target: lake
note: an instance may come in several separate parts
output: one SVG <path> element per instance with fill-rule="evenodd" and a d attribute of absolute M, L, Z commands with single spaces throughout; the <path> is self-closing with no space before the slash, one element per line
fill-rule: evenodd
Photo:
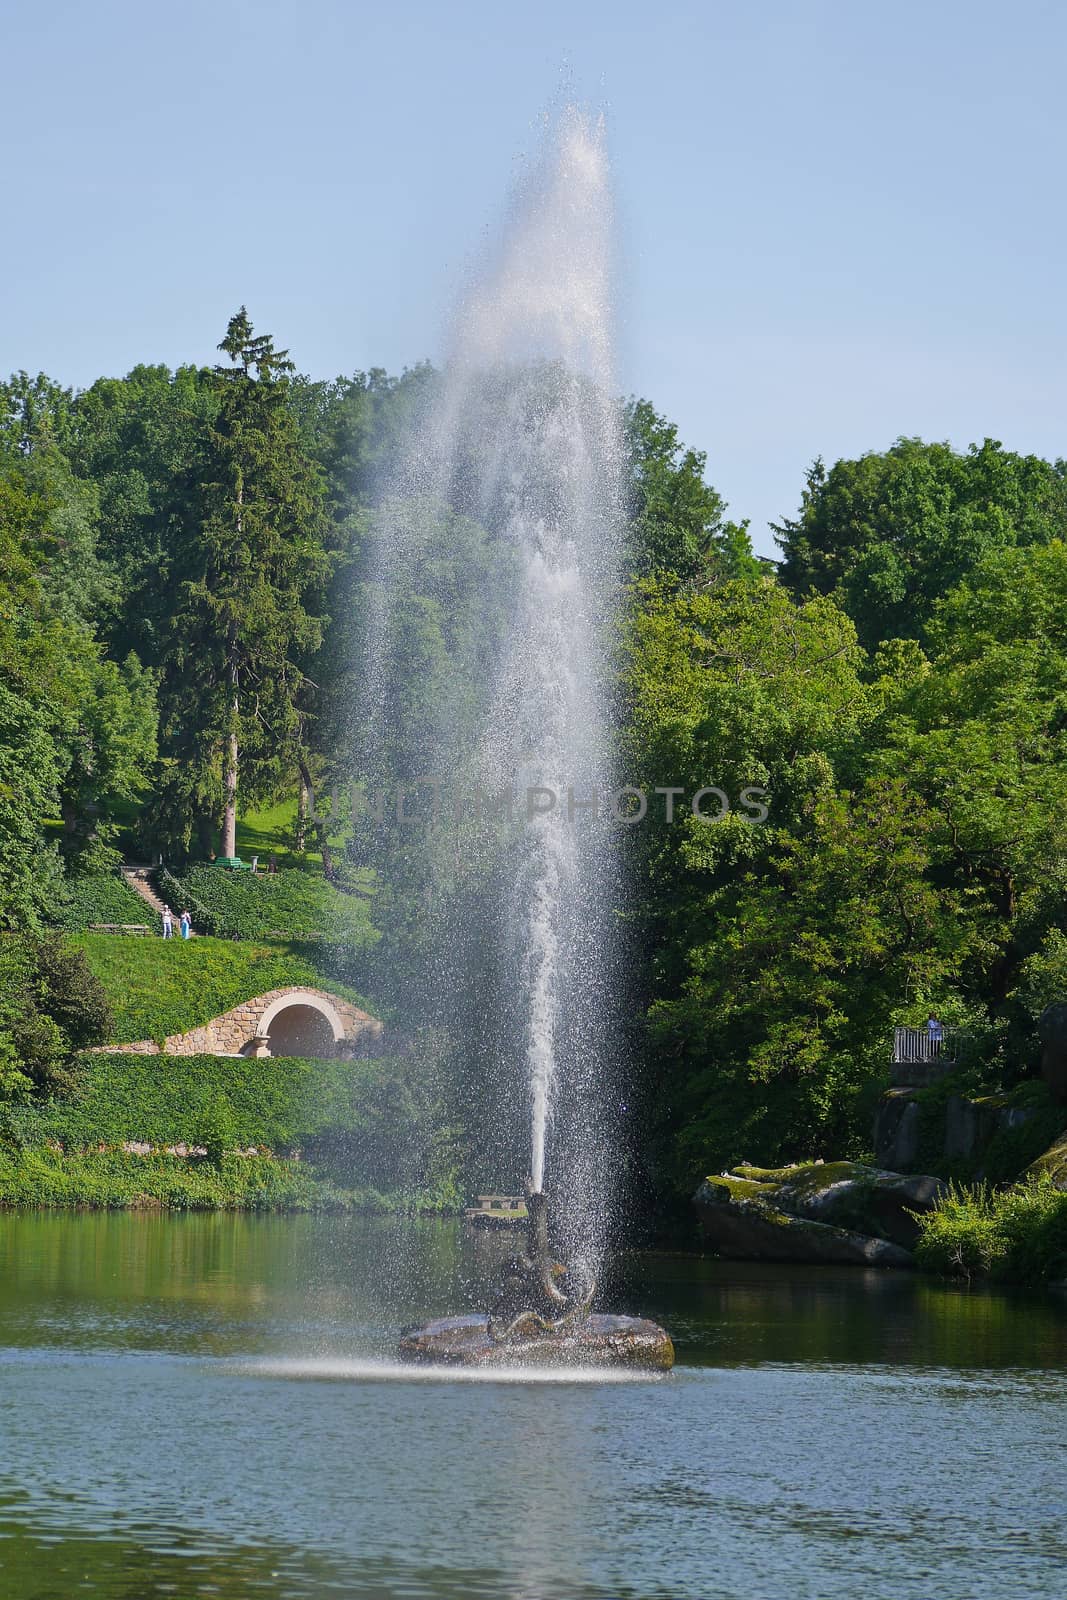
<path fill-rule="evenodd" d="M 510 1240 L 449 1223 L 306 1217 L 0 1214 L 0 1593 L 4 1600 L 66 1600 L 66 1596 L 390 1600 L 606 1600 L 610 1596 L 695 1600 L 1001 1600 L 1062 1593 L 1067 1560 L 1067 1299 L 948 1287 L 933 1281 L 864 1271 L 767 1267 L 651 1253 L 626 1258 L 613 1291 L 613 1308 L 651 1314 L 674 1333 L 679 1365 L 669 1377 L 623 1381 L 576 1376 L 535 1383 L 397 1370 L 390 1357 L 398 1326 L 430 1314 L 474 1308 Z"/>

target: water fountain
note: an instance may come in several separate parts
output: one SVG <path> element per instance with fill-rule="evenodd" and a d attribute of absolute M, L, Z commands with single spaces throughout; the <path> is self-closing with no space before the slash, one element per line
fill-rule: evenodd
<path fill-rule="evenodd" d="M 619 788 L 612 767 L 606 671 L 622 566 L 623 452 L 611 354 L 612 204 L 602 127 L 572 106 L 553 121 L 541 157 L 523 178 L 497 248 L 460 308 L 444 373 L 383 504 L 367 654 L 366 744 L 393 739 L 404 712 L 390 707 L 390 675 L 410 634 L 402 600 L 414 571 L 443 618 L 452 616 L 461 590 L 476 621 L 450 639 L 452 677 L 439 690 L 436 728 L 420 702 L 420 747 L 449 769 L 434 775 L 438 789 L 482 797 L 509 794 L 507 825 L 484 804 L 455 808 L 452 856 L 482 889 L 467 971 L 452 987 L 482 991 L 496 971 L 499 991 L 491 1010 L 502 1126 L 513 1120 L 517 1101 L 506 1064 L 522 1060 L 529 1121 L 529 1232 L 525 1254 L 511 1258 L 492 1310 L 404 1334 L 404 1355 L 467 1362 L 584 1357 L 670 1365 L 670 1341 L 661 1329 L 591 1311 L 611 1206 L 610 1069 L 617 1058 L 614 930 L 619 902 L 618 831 L 608 799 Z M 568 1263 L 560 1267 L 549 1242 L 548 1172 Z M 453 951 L 470 935 L 453 923 L 440 942 Z M 457 571 L 456 548 L 471 551 Z"/>
<path fill-rule="evenodd" d="M 403 1360 L 467 1366 L 591 1365 L 623 1365 L 668 1371 L 674 1364 L 673 1344 L 667 1331 L 648 1319 L 592 1311 L 596 1280 L 554 1261 L 548 1238 L 548 1197 L 542 1192 L 528 1193 L 529 1224 L 526 1254 L 509 1258 L 503 1269 L 499 1296 L 489 1312 L 446 1317 L 402 1330 L 398 1352 Z"/>

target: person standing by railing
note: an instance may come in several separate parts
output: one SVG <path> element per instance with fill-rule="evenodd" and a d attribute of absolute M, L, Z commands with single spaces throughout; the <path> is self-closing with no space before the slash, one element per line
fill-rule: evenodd
<path fill-rule="evenodd" d="M 931 1012 L 928 1018 L 926 1029 L 929 1054 L 931 1058 L 938 1056 L 941 1052 L 944 1039 L 944 1030 L 941 1021 Z"/>

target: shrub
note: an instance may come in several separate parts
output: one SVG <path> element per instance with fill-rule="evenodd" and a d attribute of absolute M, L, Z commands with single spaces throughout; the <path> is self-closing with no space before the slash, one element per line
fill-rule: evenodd
<path fill-rule="evenodd" d="M 1022 1282 L 1034 1282 L 1067 1276 L 1067 1192 L 1059 1190 L 1046 1174 L 1006 1189 L 992 1192 L 984 1186 L 969 1189 L 953 1186 L 933 1211 L 919 1217 L 920 1237 L 916 1247 L 916 1259 L 921 1268 L 951 1276 L 987 1275 Z"/>
<path fill-rule="evenodd" d="M 217 1167 L 221 1166 L 226 1154 L 235 1150 L 238 1144 L 238 1134 L 237 1123 L 227 1099 L 223 1094 L 215 1092 L 206 1108 L 198 1115 L 195 1136 L 198 1143 L 205 1148 L 208 1159 Z"/>
<path fill-rule="evenodd" d="M 64 1153 L 45 1147 L 16 1151 L 0 1146 L 0 1206 L 60 1207 L 127 1209 L 295 1211 L 384 1211 L 395 1208 L 395 1202 L 372 1191 L 339 1190 L 328 1178 L 301 1163 L 255 1158 L 227 1161 L 223 1169 L 209 1163 L 160 1154 L 139 1156 L 115 1149 Z"/>
<path fill-rule="evenodd" d="M 920 1217 L 920 1235 L 915 1251 L 917 1262 L 923 1269 L 949 1276 L 969 1276 L 988 1273 L 1003 1264 L 1003 1242 L 999 1236 L 989 1194 L 984 1187 L 969 1190 L 950 1185 L 949 1192 L 932 1211 Z"/>
<path fill-rule="evenodd" d="M 83 1047 L 106 1040 L 114 1025 L 107 993 L 90 968 L 82 951 L 65 943 L 58 935 L 45 939 L 11 935 L 0 940 L 0 1092 L 16 1097 L 28 1091 L 57 1092 L 71 1089 L 75 1081 L 74 1055 Z"/>
<path fill-rule="evenodd" d="M 83 951 L 57 938 L 37 942 L 35 984 L 37 1002 L 57 1023 L 70 1047 L 77 1050 L 106 1040 L 115 1023 L 106 990 L 89 966 Z"/>
<path fill-rule="evenodd" d="M 156 1145 L 202 1144 L 216 1167 L 236 1148 L 263 1147 L 276 1151 L 297 1147 L 339 1183 L 433 1199 L 437 1206 L 452 1207 L 461 1203 L 459 1173 L 464 1153 L 463 1131 L 453 1118 L 444 1097 L 434 1090 L 424 1057 L 357 1061 L 235 1057 L 104 1054 L 83 1058 L 81 1084 L 76 1095 L 41 1106 L 11 1107 L 8 1141 L 24 1147 L 54 1142 L 69 1151 L 136 1140 Z"/>

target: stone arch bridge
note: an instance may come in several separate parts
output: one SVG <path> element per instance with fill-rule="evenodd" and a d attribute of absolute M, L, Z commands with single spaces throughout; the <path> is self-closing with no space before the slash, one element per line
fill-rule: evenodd
<path fill-rule="evenodd" d="M 352 1056 L 382 1033 L 382 1022 L 335 994 L 304 986 L 288 986 L 261 994 L 193 1029 L 166 1037 L 161 1046 L 151 1039 L 128 1044 L 97 1047 L 100 1052 L 187 1055 L 301 1056 L 323 1059 Z"/>

